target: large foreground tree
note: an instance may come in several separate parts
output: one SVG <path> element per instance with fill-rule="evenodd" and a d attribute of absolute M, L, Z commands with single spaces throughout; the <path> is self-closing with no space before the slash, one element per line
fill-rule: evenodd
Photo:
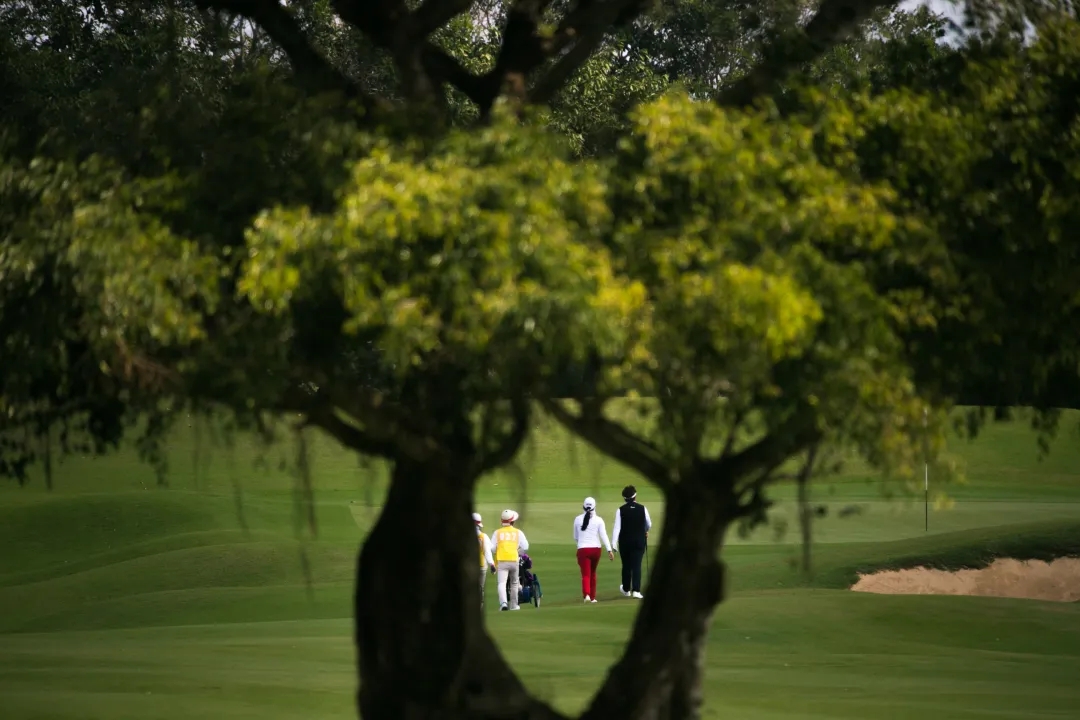
<path fill-rule="evenodd" d="M 915 382 L 923 368 L 912 339 L 957 310 L 951 299 L 957 276 L 939 212 L 911 197 L 903 177 L 872 174 L 874 152 L 861 133 L 891 107 L 920 118 L 910 131 L 955 139 L 955 109 L 918 102 L 825 105 L 813 117 L 741 110 L 776 93 L 789 73 L 812 64 L 889 2 L 826 0 L 796 24 L 802 6 L 778 4 L 770 26 L 728 52 L 735 75 L 721 80 L 716 62 L 686 62 L 697 42 L 660 44 L 658 62 L 622 65 L 632 37 L 671 38 L 656 29 L 704 6 L 677 3 L 674 14 L 644 17 L 645 4 L 628 0 L 489 4 L 443 0 L 279 4 L 270 0 L 199 0 L 182 15 L 193 29 L 245 28 L 208 35 L 230 43 L 175 42 L 176 34 L 146 35 L 207 74 L 244 67 L 220 88 L 181 93 L 178 113 L 143 146 L 73 131 L 28 163 L 47 111 L 88 130 L 103 126 L 79 109 L 114 98 L 108 91 L 87 98 L 71 84 L 72 101 L 8 120 L 16 130 L 0 176 L 4 429 L 30 428 L 30 436 L 4 436 L 6 470 L 18 475 L 59 422 L 78 419 L 94 440 L 116 442 L 128 421 L 148 415 L 156 438 L 184 406 L 223 408 L 259 427 L 274 417 L 321 428 L 357 452 L 388 458 L 394 467 L 387 502 L 359 557 L 355 608 L 361 711 L 366 718 L 553 717 L 557 713 L 527 693 L 486 633 L 474 593 L 478 568 L 468 514 L 477 477 L 511 460 L 526 434 L 536 397 L 570 428 L 662 487 L 670 500 L 652 587 L 625 652 L 587 713 L 591 717 L 693 717 L 699 709 L 701 648 L 724 579 L 716 552 L 731 522 L 760 517 L 779 467 L 823 441 L 852 445 L 881 467 L 903 476 L 929 426 Z M 602 48 L 616 51 L 599 69 L 649 68 L 650 78 L 683 79 L 702 99 L 667 98 L 637 111 L 620 144 L 618 102 L 602 102 L 606 120 L 591 130 L 566 98 L 555 127 L 578 137 L 574 148 L 536 125 L 532 105 L 558 106 Z M 22 53 L 3 81 L 26 90 L 66 53 L 36 46 L 14 20 L 4 41 Z M 627 391 L 654 397 L 639 420 L 618 425 L 604 404 Z M 570 407 L 549 401 L 554 383 L 575 365 L 593 373 Z M 141 17 L 125 8 L 83 25 L 82 40 L 108 38 L 120 22 Z M 402 543 L 399 530 L 421 513 L 430 534 Z M 392 590 L 406 567 L 426 592 L 405 596 Z M 919 169 L 934 157 L 900 153 L 890 160 Z M 78 66 L 88 79 L 116 64 L 108 58 Z M 81 22 L 59 2 L 54 30 Z M 572 158 L 581 150 L 603 156 L 587 162 Z M 505 18 L 495 32 L 483 32 L 492 17 Z M 726 22 L 749 11 L 734 4 Z"/>

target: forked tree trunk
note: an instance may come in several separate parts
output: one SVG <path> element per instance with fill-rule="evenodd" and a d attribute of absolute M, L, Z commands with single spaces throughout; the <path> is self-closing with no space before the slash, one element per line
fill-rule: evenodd
<path fill-rule="evenodd" d="M 702 676 L 705 642 L 715 607 L 724 598 L 725 570 L 718 557 L 724 534 L 733 519 L 730 508 L 686 485 L 681 485 L 667 497 L 661 542 L 653 559 L 648 591 L 636 619 L 631 638 L 621 659 L 612 669 L 582 720 L 618 719 L 623 720 L 686 720 L 699 717 L 702 698 Z"/>
<path fill-rule="evenodd" d="M 355 626 L 359 673 L 358 705 L 363 720 L 439 720 L 503 718 L 553 719 L 560 716 L 530 697 L 485 630 L 480 606 L 478 549 L 471 519 L 472 479 L 452 470 L 399 461 L 395 466 L 386 503 L 359 556 L 355 602 Z"/>

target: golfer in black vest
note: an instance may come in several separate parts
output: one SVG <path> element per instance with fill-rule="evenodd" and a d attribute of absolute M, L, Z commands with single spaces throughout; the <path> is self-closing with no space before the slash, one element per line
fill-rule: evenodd
<path fill-rule="evenodd" d="M 619 591 L 626 597 L 643 598 L 641 591 L 641 567 L 647 544 L 647 536 L 652 524 L 647 508 L 636 502 L 636 487 L 628 486 L 621 491 L 626 504 L 620 507 L 615 517 L 612 544 L 620 554 L 622 566 L 622 583 Z"/>

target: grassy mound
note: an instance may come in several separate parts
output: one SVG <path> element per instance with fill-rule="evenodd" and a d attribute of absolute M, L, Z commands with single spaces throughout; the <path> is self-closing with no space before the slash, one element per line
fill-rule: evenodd
<path fill-rule="evenodd" d="M 1052 522 L 995 527 L 959 533 L 950 533 L 933 538 L 882 544 L 868 551 L 867 555 L 845 566 L 827 568 L 818 581 L 825 587 L 848 587 L 861 574 L 918 567 L 949 571 L 986 568 L 997 559 L 1038 560 L 1049 562 L 1058 558 L 1080 556 L 1080 516 L 1076 521 Z M 834 555 L 830 562 L 837 562 Z"/>
<path fill-rule="evenodd" d="M 218 530 L 217 518 L 203 511 L 204 502 L 193 502 L 188 498 L 165 495 L 141 496 L 103 494 L 95 496 L 51 498 L 33 503 L 29 502 L 0 507 L 0 522 L 5 550 L 0 556 L 0 581 L 13 574 L 31 571 L 45 571 L 98 556 L 109 555 L 145 543 L 194 532 Z"/>

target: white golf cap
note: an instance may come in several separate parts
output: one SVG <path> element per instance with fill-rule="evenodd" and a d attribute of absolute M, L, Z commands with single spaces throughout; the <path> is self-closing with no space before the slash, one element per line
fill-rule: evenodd
<path fill-rule="evenodd" d="M 594 498 L 590 496 L 585 499 L 583 503 L 583 509 L 590 510 L 595 510 L 596 502 Z"/>
<path fill-rule="evenodd" d="M 475 524 L 482 527 L 482 516 L 478 513 L 473 513 L 472 518 Z"/>
<path fill-rule="evenodd" d="M 510 509 L 507 509 L 502 512 L 501 517 L 502 523 L 509 523 L 515 521 L 517 516 L 517 513 Z"/>

